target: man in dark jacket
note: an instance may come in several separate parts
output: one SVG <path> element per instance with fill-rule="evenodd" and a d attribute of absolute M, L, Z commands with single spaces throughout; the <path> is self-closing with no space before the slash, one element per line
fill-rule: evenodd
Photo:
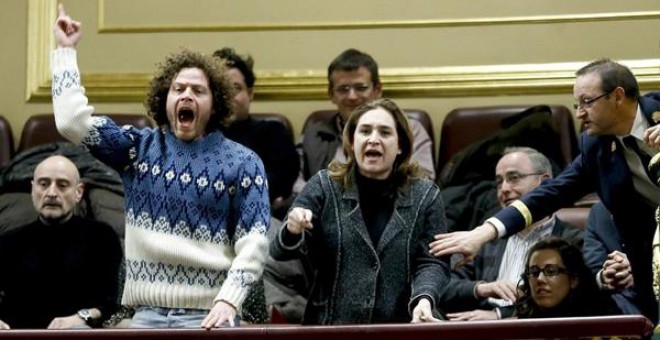
<path fill-rule="evenodd" d="M 657 183 L 646 172 L 649 157 L 658 153 L 660 146 L 660 95 L 654 92 L 641 97 L 635 76 L 627 67 L 607 59 L 592 62 L 576 72 L 576 80 L 573 92 L 576 102 L 577 118 L 581 120 L 585 130 L 580 137 L 581 151 L 570 166 L 554 179 L 546 182 L 481 225 L 468 232 L 457 232 L 439 236 L 430 246 L 432 252 L 438 256 L 459 253 L 465 256 L 463 263 L 470 261 L 485 243 L 495 238 L 515 234 L 562 207 L 570 205 L 587 194 L 596 191 L 600 199 L 611 213 L 622 240 L 623 252 L 627 255 L 630 265 L 620 266 L 612 276 L 616 281 L 609 284 L 614 286 L 627 284 L 634 269 L 634 282 L 644 304 L 639 306 L 643 314 L 657 323 L 658 309 L 652 290 L 652 243 L 655 227 L 654 212 L 659 202 Z"/>
<path fill-rule="evenodd" d="M 328 94 L 332 103 L 336 105 L 338 112 L 327 119 L 312 123 L 304 129 L 303 134 L 301 157 L 302 176 L 296 184 L 295 192 L 299 192 L 306 181 L 320 170 L 325 169 L 332 160 L 346 161 L 346 156 L 342 149 L 342 136 L 344 125 L 349 118 L 354 109 L 367 102 L 382 97 L 382 85 L 376 60 L 370 54 L 351 48 L 344 51 L 333 60 L 328 67 L 327 73 L 328 85 Z M 433 162 L 433 144 L 429 135 L 420 122 L 414 119 L 410 119 L 410 126 L 414 134 L 413 160 L 417 161 L 425 177 L 431 180 L 435 180 L 435 168 Z"/>
<path fill-rule="evenodd" d="M 254 97 L 253 89 L 256 79 L 253 69 L 253 60 L 250 56 L 244 57 L 237 54 L 233 49 L 226 47 L 214 52 L 214 56 L 224 60 L 228 67 L 227 71 L 228 77 L 235 92 L 232 100 L 233 118 L 230 125 L 225 130 L 225 136 L 247 147 L 253 151 L 261 158 L 267 175 L 269 195 L 274 216 L 279 219 L 284 218 L 288 205 L 278 209 L 292 193 L 293 186 L 298 176 L 300 167 L 298 154 L 296 150 L 292 136 L 285 126 L 279 122 L 271 120 L 259 120 L 250 115 L 250 105 Z"/>
<path fill-rule="evenodd" d="M 0 268 L 4 268 L 0 280 L 0 290 L 4 293 L 0 306 L 0 329 L 19 328 L 86 328 L 100 325 L 102 319 L 110 316 L 115 311 L 118 291 L 117 280 L 122 254 L 119 238 L 111 227 L 103 223 L 73 215 L 73 209 L 81 200 L 84 189 L 77 168 L 68 158 L 61 156 L 51 156 L 36 166 L 32 183 L 32 201 L 39 215 L 37 220 L 25 226 L 14 229 L 0 236 Z"/>
<path fill-rule="evenodd" d="M 549 236 L 560 236 L 580 244 L 582 237 L 582 231 L 560 220 L 553 215 L 540 220 L 529 229 L 506 239 L 496 239 L 486 244 L 482 252 L 470 263 L 452 272 L 451 282 L 442 295 L 441 306 L 448 314 L 450 320 L 476 320 L 497 319 L 503 316 L 497 307 L 511 305 L 516 299 L 518 282 L 524 270 L 526 254 L 529 248 L 538 241 Z M 534 149 L 527 147 L 511 147 L 505 149 L 504 154 L 497 163 L 495 173 L 497 188 L 497 198 L 502 208 L 539 186 L 543 180 L 552 178 L 552 168 L 548 158 Z M 486 216 L 492 216 L 493 212 Z"/>

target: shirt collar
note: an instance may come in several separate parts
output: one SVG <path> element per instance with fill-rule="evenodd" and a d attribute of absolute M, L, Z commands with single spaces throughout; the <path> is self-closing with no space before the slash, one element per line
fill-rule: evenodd
<path fill-rule="evenodd" d="M 637 112 L 630 132 L 626 135 L 620 136 L 616 136 L 619 141 L 623 142 L 622 139 L 630 135 L 634 137 L 639 140 L 643 140 L 644 132 L 650 127 L 649 123 L 641 110 L 641 108 L 638 103 L 637 108 Z"/>

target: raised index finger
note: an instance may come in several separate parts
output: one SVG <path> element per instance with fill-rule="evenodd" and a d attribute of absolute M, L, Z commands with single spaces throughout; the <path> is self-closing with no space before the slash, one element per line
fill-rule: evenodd
<path fill-rule="evenodd" d="M 66 16 L 66 14 L 64 6 L 62 3 L 59 3 L 58 6 L 58 16 L 62 17 L 65 16 Z"/>

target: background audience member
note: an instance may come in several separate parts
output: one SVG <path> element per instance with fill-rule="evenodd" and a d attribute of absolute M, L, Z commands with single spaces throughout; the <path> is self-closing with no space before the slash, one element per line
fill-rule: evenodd
<path fill-rule="evenodd" d="M 269 120 L 256 120 L 250 114 L 250 105 L 254 97 L 253 87 L 256 79 L 253 69 L 253 60 L 251 56 L 241 57 L 233 49 L 225 47 L 214 52 L 214 56 L 218 57 L 225 61 L 229 79 L 235 91 L 232 102 L 233 118 L 229 125 L 225 130 L 226 137 L 244 145 L 256 153 L 262 159 L 268 180 L 268 187 L 272 210 L 276 218 L 281 219 L 286 215 L 287 209 L 276 209 L 291 195 L 293 186 L 298 176 L 300 168 L 298 154 L 289 133 L 284 125 L 278 122 Z"/>
<path fill-rule="evenodd" d="M 314 175 L 296 199 L 278 236 L 271 244 L 271 256 L 283 260 L 298 256 L 308 256 L 316 274 L 303 320 L 303 324 L 350 324 L 430 321 L 442 288 L 447 285 L 449 277 L 448 258 L 440 259 L 430 255 L 427 246 L 435 234 L 445 231 L 444 207 L 437 187 L 433 182 L 419 178 L 416 164 L 410 162 L 412 151 L 412 133 L 404 113 L 390 100 L 383 99 L 370 102 L 356 109 L 346 123 L 343 135 L 343 148 L 348 157 L 347 164 L 336 160 L 327 168 Z"/>
<path fill-rule="evenodd" d="M 122 252 L 118 236 L 111 227 L 104 223 L 73 215 L 74 208 L 81 200 L 84 188 L 76 167 L 68 158 L 61 156 L 52 156 L 39 163 L 35 170 L 32 185 L 32 201 L 40 216 L 36 221 L 0 235 L 0 267 L 2 271 L 0 278 L 0 290 L 3 294 L 0 303 L 0 329 L 17 328 L 84 328 L 100 326 L 103 319 L 108 317 L 116 310 L 118 290 L 117 278 L 122 256 Z"/>
<path fill-rule="evenodd" d="M 229 117 L 233 92 L 226 78 L 226 69 L 217 58 L 184 50 L 167 58 L 152 80 L 146 104 L 148 111 L 161 129 L 122 128 L 106 117 L 92 117 L 93 108 L 88 106 L 80 78 L 75 47 L 79 40 L 81 24 L 67 16 L 61 4 L 54 31 L 57 48 L 52 53 L 53 104 L 58 131 L 71 142 L 85 145 L 92 154 L 119 171 L 125 185 L 126 223 L 126 280 L 122 300 L 123 304 L 137 307 L 131 326 L 140 328 L 197 327 L 212 328 L 236 324 L 237 313 L 250 289 L 260 276 L 267 251 L 267 231 L 270 221 L 270 211 L 265 172 L 261 161 L 255 153 L 241 145 L 225 138 L 220 130 Z"/>
<path fill-rule="evenodd" d="M 368 101 L 380 98 L 382 93 L 382 85 L 379 77 L 378 66 L 375 60 L 369 55 L 355 49 L 348 49 L 343 52 L 332 61 L 328 68 L 328 93 L 333 104 L 337 106 L 338 112 L 331 119 L 317 122 L 305 130 L 302 142 L 302 159 L 301 163 L 304 182 L 320 170 L 325 169 L 333 159 L 345 162 L 348 157 L 342 149 L 342 131 L 353 110 Z M 415 120 L 410 120 L 410 126 L 414 136 L 412 159 L 418 162 L 423 172 L 423 176 L 432 180 L 435 178 L 435 167 L 433 163 L 433 146 L 429 135 L 420 123 Z M 301 183 L 297 183 L 297 193 L 301 190 Z"/>
<path fill-rule="evenodd" d="M 525 270 L 522 276 L 521 295 L 516 302 L 516 317 L 521 318 L 583 317 L 613 314 L 613 307 L 597 287 L 593 276 L 584 262 L 581 250 L 577 245 L 564 239 L 551 237 L 540 241 L 530 248 L 526 261 Z"/>
<path fill-rule="evenodd" d="M 598 286 L 608 292 L 621 312 L 625 314 L 641 314 L 639 307 L 639 296 L 635 290 L 633 273 L 631 267 L 627 272 L 623 271 L 617 276 L 618 268 L 607 269 L 606 264 L 617 265 L 628 265 L 627 256 L 624 263 L 613 261 L 617 256 L 623 259 L 622 246 L 619 234 L 611 215 L 601 202 L 593 205 L 589 213 L 584 240 L 583 251 L 585 262 L 595 276 Z M 621 275 L 626 273 L 629 275 Z"/>
<path fill-rule="evenodd" d="M 294 144 L 285 126 L 275 121 L 254 119 L 250 114 L 250 105 L 254 97 L 253 89 L 256 79 L 253 69 L 254 62 L 251 56 L 243 57 L 237 54 L 232 48 L 225 47 L 214 52 L 214 56 L 218 57 L 224 61 L 227 67 L 227 73 L 230 82 L 235 91 L 232 102 L 233 115 L 229 125 L 225 130 L 225 136 L 249 148 L 257 154 L 263 162 L 268 180 L 268 188 L 272 214 L 276 219 L 281 219 L 285 216 L 288 206 L 284 206 L 284 202 L 291 196 L 293 185 L 300 170 L 299 157 Z M 242 320 L 252 323 L 264 323 L 268 321 L 268 315 L 266 307 L 266 300 L 263 277 L 255 283 L 244 303 L 241 313 Z"/>
<path fill-rule="evenodd" d="M 647 159 L 660 149 L 660 126 L 653 112 L 660 111 L 660 93 L 653 93 L 640 97 L 638 84 L 633 74 L 627 67 L 607 59 L 595 61 L 578 70 L 573 92 L 576 101 L 577 116 L 583 123 L 585 130 L 581 135 L 581 151 L 570 166 L 556 178 L 545 182 L 520 200 L 514 202 L 495 216 L 471 231 L 450 233 L 438 236 L 436 241 L 431 244 L 436 255 L 459 253 L 464 255 L 463 263 L 470 262 L 484 244 L 494 238 L 513 234 L 524 229 L 536 221 L 592 192 L 597 192 L 600 199 L 612 214 L 621 238 L 623 249 L 635 271 L 635 283 L 639 298 L 641 312 L 653 322 L 657 322 L 658 306 L 652 292 L 652 241 L 656 226 L 654 212 L 660 199 L 655 178 L 650 178 L 645 169 L 649 164 Z"/>
<path fill-rule="evenodd" d="M 495 307 L 510 305 L 517 300 L 517 285 L 525 265 L 524 260 L 529 248 L 538 241 L 550 236 L 565 237 L 577 243 L 582 242 L 583 232 L 552 215 L 537 222 L 527 229 L 505 239 L 497 239 L 487 243 L 473 261 L 453 271 L 451 282 L 443 293 L 441 306 L 448 313 L 449 320 L 484 320 L 508 317 Z M 540 185 L 543 180 L 552 178 L 552 167 L 547 157 L 530 147 L 510 147 L 505 149 L 504 154 L 496 165 L 495 174 L 497 186 L 497 197 L 502 209 Z"/>

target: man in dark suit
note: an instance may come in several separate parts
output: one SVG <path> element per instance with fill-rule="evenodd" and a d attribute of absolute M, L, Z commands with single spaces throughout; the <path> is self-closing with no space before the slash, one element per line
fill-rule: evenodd
<path fill-rule="evenodd" d="M 511 305 L 517 298 L 517 285 L 524 270 L 526 254 L 529 248 L 538 241 L 550 236 L 562 237 L 580 244 L 583 236 L 582 231 L 557 218 L 553 215 L 540 220 L 529 229 L 506 239 L 496 239 L 486 244 L 482 252 L 476 256 L 474 261 L 452 272 L 451 283 L 441 296 L 441 308 L 448 313 L 449 320 L 485 320 L 506 317 L 498 307 Z M 530 147 L 510 147 L 505 149 L 495 168 L 495 175 L 497 186 L 497 199 L 500 205 L 498 210 L 507 206 L 540 185 L 543 180 L 552 178 L 552 167 L 547 157 Z M 485 216 L 493 216 L 494 210 Z"/>
<path fill-rule="evenodd" d="M 585 131 L 580 135 L 581 152 L 569 167 L 553 180 L 548 181 L 471 231 L 440 235 L 430 244 L 431 252 L 438 256 L 456 253 L 464 254 L 463 264 L 471 261 L 485 243 L 495 238 L 513 234 L 528 227 L 538 220 L 562 207 L 570 205 L 588 193 L 596 191 L 600 199 L 612 214 L 622 240 L 623 252 L 627 254 L 629 265 L 619 265 L 613 278 L 620 282 L 627 282 L 634 268 L 635 283 L 644 303 L 639 309 L 655 323 L 659 312 L 652 292 L 651 255 L 651 244 L 655 227 L 654 210 L 658 205 L 657 186 L 644 170 L 648 165 L 646 158 L 655 155 L 660 145 L 660 132 L 657 124 L 660 119 L 660 94 L 651 94 L 641 97 L 636 79 L 627 67 L 607 59 L 595 61 L 578 70 L 573 92 L 576 101 L 576 115 L 584 125 Z M 626 137 L 632 137 L 632 143 L 628 146 Z"/>

